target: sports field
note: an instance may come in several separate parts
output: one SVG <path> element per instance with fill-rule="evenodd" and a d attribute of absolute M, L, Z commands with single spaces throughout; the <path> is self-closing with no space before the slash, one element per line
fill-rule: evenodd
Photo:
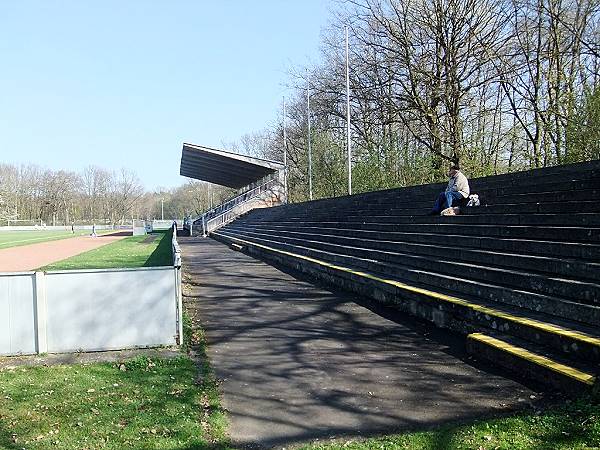
<path fill-rule="evenodd" d="M 92 269 L 126 268 L 166 266 L 172 264 L 171 231 L 159 232 L 145 236 L 130 236 L 123 239 L 69 258 L 58 261 L 40 268 L 38 270 L 48 271 L 55 270 Z"/>
<path fill-rule="evenodd" d="M 76 230 L 74 234 L 69 231 L 51 231 L 41 230 L 39 231 L 0 231 L 0 249 L 37 243 L 86 235 L 90 234 L 91 230 Z M 103 234 L 111 232 L 113 230 L 103 230 L 96 233 L 99 234 Z"/>

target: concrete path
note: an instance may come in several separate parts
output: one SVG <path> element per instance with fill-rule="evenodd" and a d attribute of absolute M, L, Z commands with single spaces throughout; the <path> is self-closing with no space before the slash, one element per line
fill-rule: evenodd
<path fill-rule="evenodd" d="M 0 272 L 30 271 L 47 265 L 105 245 L 131 235 L 131 232 L 116 232 L 109 234 L 99 235 L 93 238 L 90 236 L 82 236 L 8 248 L 0 250 Z"/>
<path fill-rule="evenodd" d="M 355 303 L 352 295 L 327 291 L 211 240 L 199 238 L 181 238 L 185 275 L 190 282 L 185 287 L 187 309 L 198 317 L 206 331 L 209 357 L 221 383 L 223 403 L 230 416 L 229 434 L 237 447 L 284 447 L 295 443 L 341 436 L 365 436 L 409 429 L 421 429 L 450 422 L 467 420 L 525 406 L 540 395 L 513 381 L 466 363 L 461 339 L 400 316 L 389 319 Z"/>

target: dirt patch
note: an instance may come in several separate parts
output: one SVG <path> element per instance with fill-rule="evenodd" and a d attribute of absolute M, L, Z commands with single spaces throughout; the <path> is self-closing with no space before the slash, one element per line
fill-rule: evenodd
<path fill-rule="evenodd" d="M 0 371 L 5 370 L 10 370 L 18 367 L 27 366 L 45 366 L 62 365 L 79 364 L 103 362 L 118 362 L 137 357 L 142 356 L 153 358 L 172 358 L 182 356 L 181 350 L 174 348 L 159 348 L 157 349 L 135 349 L 116 351 L 92 352 L 82 353 L 52 354 L 41 356 L 35 355 L 8 357 L 0 357 Z"/>
<path fill-rule="evenodd" d="M 149 235 L 140 243 L 150 243 L 154 241 L 158 238 L 158 235 Z"/>
<path fill-rule="evenodd" d="M 96 236 L 99 238 L 110 237 L 121 236 L 125 237 L 130 236 L 132 236 L 132 232 L 130 230 L 128 231 L 116 231 L 109 233 L 103 234 Z"/>

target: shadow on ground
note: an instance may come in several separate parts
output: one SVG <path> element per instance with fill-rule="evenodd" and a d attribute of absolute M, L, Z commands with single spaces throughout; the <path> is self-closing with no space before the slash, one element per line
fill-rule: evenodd
<path fill-rule="evenodd" d="M 322 438 L 375 435 L 410 429 L 424 429 L 444 424 L 468 421 L 480 417 L 501 414 L 528 406 L 541 397 L 537 392 L 486 367 L 470 365 L 460 338 L 368 301 L 355 302 L 356 298 L 344 292 L 331 292 L 242 254 L 212 240 L 199 238 L 182 238 L 180 242 L 184 253 L 184 271 L 189 282 L 185 289 L 187 310 L 198 318 L 206 331 L 210 357 L 222 385 L 224 404 L 231 418 L 231 438 L 241 446 L 275 447 Z"/>

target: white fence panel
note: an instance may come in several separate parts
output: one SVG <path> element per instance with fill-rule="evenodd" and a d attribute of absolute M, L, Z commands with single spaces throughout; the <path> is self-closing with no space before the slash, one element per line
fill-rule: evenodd
<path fill-rule="evenodd" d="M 166 230 L 170 229 L 173 224 L 173 220 L 162 220 L 154 219 L 151 224 L 151 228 L 153 231 L 156 230 Z"/>
<path fill-rule="evenodd" d="M 176 296 L 176 277 L 173 267 L 126 270 L 92 270 L 48 272 L 46 278 L 47 344 L 49 352 L 90 351 L 176 344 L 176 322 L 177 313 Z"/>
<path fill-rule="evenodd" d="M 25 273 L 2 273 L 0 277 L 0 355 L 31 354 L 36 352 L 36 330 L 35 289 L 35 272 Z"/>

